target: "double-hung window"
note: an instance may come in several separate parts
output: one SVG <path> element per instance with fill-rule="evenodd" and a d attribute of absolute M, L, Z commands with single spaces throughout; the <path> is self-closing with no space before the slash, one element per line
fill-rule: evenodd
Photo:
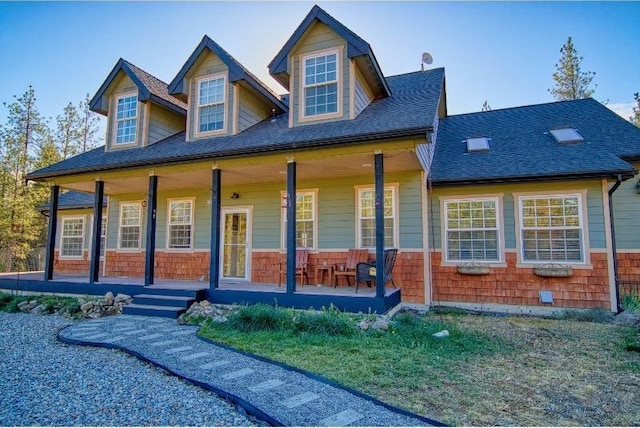
<path fill-rule="evenodd" d="M 523 262 L 544 262 L 585 263 L 584 246 L 584 236 L 582 212 L 582 197 L 578 194 L 568 195 L 534 196 L 519 196 L 521 253 Z"/>
<path fill-rule="evenodd" d="M 455 262 L 475 261 L 490 262 L 499 262 L 501 258 L 498 202 L 497 198 L 477 199 L 465 199 L 445 200 L 444 205 L 445 221 L 446 261 Z"/>
<path fill-rule="evenodd" d="M 338 111 L 338 60 L 339 56 L 337 51 L 309 56 L 303 58 L 304 106 L 304 116 L 307 117 L 335 113 Z"/>
<path fill-rule="evenodd" d="M 296 197 L 296 229 L 295 233 L 296 239 L 296 247 L 299 248 L 311 249 L 316 247 L 317 239 L 316 235 L 317 227 L 316 219 L 317 215 L 316 210 L 316 190 L 306 191 L 297 192 Z M 287 216 L 286 207 L 283 211 L 283 246 L 286 246 Z M 283 193 L 283 197 L 286 197 L 286 193 Z"/>
<path fill-rule="evenodd" d="M 119 249 L 140 249 L 141 225 L 141 205 L 138 201 L 133 203 L 120 203 L 120 210 L 119 241 Z"/>
<path fill-rule="evenodd" d="M 361 248 L 375 248 L 376 244 L 375 213 L 375 188 L 359 188 L 357 191 L 357 226 L 358 246 Z M 396 247 L 397 220 L 396 187 L 394 186 L 384 188 L 384 224 L 385 246 L 386 248 Z"/>
<path fill-rule="evenodd" d="M 225 126 L 225 84 L 226 80 L 224 76 L 216 76 L 198 80 L 197 87 L 198 91 L 197 104 L 197 133 L 205 133 L 223 130 Z"/>
<path fill-rule="evenodd" d="M 104 214 L 101 218 L 101 225 L 100 246 L 100 257 L 104 257 L 105 253 L 106 246 L 107 226 L 107 218 Z"/>
<path fill-rule="evenodd" d="M 130 95 L 117 98 L 116 105 L 116 145 L 128 144 L 135 143 L 136 137 L 137 107 L 137 95 Z"/>
<path fill-rule="evenodd" d="M 167 246 L 168 249 L 192 249 L 193 215 L 193 200 L 168 200 L 168 231 L 167 235 L 168 239 Z"/>
<path fill-rule="evenodd" d="M 61 257 L 76 258 L 83 258 L 84 228 L 84 217 L 64 217 L 62 220 L 62 229 L 60 255 Z"/>

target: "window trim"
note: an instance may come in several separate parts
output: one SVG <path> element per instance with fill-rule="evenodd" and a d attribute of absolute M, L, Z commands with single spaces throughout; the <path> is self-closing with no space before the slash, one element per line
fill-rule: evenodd
<path fill-rule="evenodd" d="M 392 191 L 392 207 L 394 231 L 393 236 L 393 246 L 389 247 L 385 246 L 384 248 L 399 248 L 399 223 L 400 225 L 399 218 L 400 213 L 399 208 L 399 183 L 385 183 L 384 190 L 391 189 Z M 360 224 L 361 220 L 360 211 L 361 206 L 360 197 L 361 192 L 365 190 L 375 190 L 375 185 L 354 185 L 355 195 L 355 240 L 356 238 L 355 247 L 361 249 L 375 250 L 375 247 L 368 247 L 362 246 L 361 237 L 361 228 Z"/>
<path fill-rule="evenodd" d="M 113 119 L 113 125 L 111 147 L 114 148 L 124 148 L 138 145 L 140 108 L 140 102 L 138 98 L 138 91 L 131 91 L 129 92 L 121 93 L 114 96 Z M 118 122 L 121 120 L 131 120 L 131 118 L 125 119 L 117 119 L 118 100 L 131 97 L 136 96 L 136 114 L 134 118 L 136 126 L 134 136 L 134 141 L 123 143 L 117 143 L 118 133 Z"/>
<path fill-rule="evenodd" d="M 344 82 L 343 69 L 343 58 L 344 46 L 336 46 L 325 49 L 302 54 L 298 55 L 299 73 L 298 122 L 302 123 L 328 119 L 341 118 L 343 114 L 343 86 Z M 306 113 L 306 101 L 305 90 L 308 86 L 305 85 L 306 73 L 305 61 L 308 59 L 323 56 L 331 55 L 336 53 L 336 71 L 337 97 L 337 108 L 336 112 L 307 116 Z"/>
<path fill-rule="evenodd" d="M 195 226 L 195 221 L 196 197 L 188 197 L 182 198 L 166 198 L 167 205 L 166 214 L 166 229 L 165 248 L 166 252 L 193 252 L 195 247 L 194 245 L 195 233 L 194 234 Z M 190 244 L 189 248 L 174 248 L 170 247 L 171 207 L 171 202 L 190 202 L 191 206 L 190 239 Z"/>
<path fill-rule="evenodd" d="M 107 213 L 108 215 L 108 210 L 103 211 L 102 219 L 105 223 L 105 227 L 101 228 L 101 233 L 104 234 L 105 241 L 104 250 L 104 254 L 100 254 L 100 260 L 104 260 L 107 250 L 108 234 L 107 236 L 108 220 Z M 89 223 L 89 243 L 88 247 L 90 252 L 92 250 L 93 240 L 93 227 L 94 215 L 90 213 L 89 218 L 90 222 Z"/>
<path fill-rule="evenodd" d="M 228 116 L 229 94 L 228 76 L 227 72 L 211 74 L 198 77 L 195 80 L 194 111 L 193 135 L 197 138 L 209 136 L 226 134 L 227 132 L 229 119 Z M 219 79 L 223 79 L 223 100 L 221 104 L 223 105 L 223 126 L 221 129 L 202 132 L 199 130 L 200 108 L 219 104 L 206 104 L 201 106 L 199 102 L 199 93 L 201 83 Z"/>
<path fill-rule="evenodd" d="M 143 225 L 144 211 L 141 200 L 136 200 L 132 201 L 123 201 L 119 202 L 118 230 L 118 237 L 117 248 L 119 252 L 139 252 L 143 249 L 141 245 L 143 232 Z M 122 226 L 122 212 L 123 206 L 127 205 L 138 205 L 140 209 L 140 216 L 139 223 L 140 231 L 138 239 L 138 243 L 137 247 L 133 248 L 123 248 L 121 244 Z"/>
<path fill-rule="evenodd" d="M 580 190 L 557 191 L 517 192 L 513 192 L 514 202 L 514 216 L 516 228 L 517 267 L 523 267 L 530 268 L 538 264 L 551 263 L 557 263 L 570 266 L 574 268 L 585 268 L 589 269 L 593 268 L 590 262 L 589 226 L 588 213 L 586 208 L 587 194 L 587 189 L 578 189 Z M 582 239 L 581 246 L 582 255 L 583 260 L 579 262 L 575 261 L 525 261 L 523 252 L 524 250 L 522 243 L 522 220 L 521 212 L 523 199 L 540 198 L 552 198 L 554 197 L 578 197 L 578 206 L 579 218 L 581 222 Z"/>
<path fill-rule="evenodd" d="M 311 250 L 315 250 L 319 248 L 318 243 L 318 198 L 319 188 L 312 188 L 310 189 L 300 189 L 296 191 L 296 199 L 298 195 L 306 195 L 311 194 L 313 197 L 313 241 L 314 245 L 310 247 L 298 247 L 296 244 L 296 249 Z M 286 241 L 287 225 L 287 208 L 281 206 L 281 248 L 285 251 L 287 245 Z M 280 197 L 281 201 L 287 194 L 287 190 L 280 191 Z"/>
<path fill-rule="evenodd" d="M 67 216 L 61 216 L 61 225 L 60 238 L 59 251 L 58 258 L 62 260 L 84 260 L 85 245 L 86 225 L 86 215 L 69 215 Z M 82 220 L 82 233 L 81 238 L 81 254 L 77 256 L 73 255 L 63 255 L 63 242 L 65 238 L 64 233 L 64 223 L 68 220 Z M 67 238 L 77 238 L 77 236 L 72 237 Z"/>
<path fill-rule="evenodd" d="M 504 220 L 503 197 L 505 195 L 501 194 L 454 195 L 439 197 L 440 203 L 440 217 L 441 221 L 440 234 L 441 240 L 440 244 L 442 256 L 441 266 L 456 266 L 462 263 L 475 262 L 485 264 L 489 264 L 496 267 L 506 267 L 504 230 L 505 226 Z M 492 200 L 496 202 L 496 215 L 498 254 L 498 260 L 491 261 L 487 260 L 449 260 L 448 255 L 448 241 L 447 237 L 448 225 L 447 203 L 459 201 L 483 201 L 485 200 Z"/>

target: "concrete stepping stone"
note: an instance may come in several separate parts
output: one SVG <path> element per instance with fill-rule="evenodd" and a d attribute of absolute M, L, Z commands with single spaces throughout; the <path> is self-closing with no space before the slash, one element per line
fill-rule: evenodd
<path fill-rule="evenodd" d="M 180 358 L 181 361 L 191 361 L 200 358 L 201 358 L 212 355 L 208 352 L 200 352 L 198 353 L 197 353 L 186 356 Z"/>
<path fill-rule="evenodd" d="M 349 409 L 326 418 L 319 421 L 319 425 L 322 426 L 343 427 L 363 418 L 363 415 L 351 409 Z"/>
<path fill-rule="evenodd" d="M 128 331 L 120 332 L 125 335 L 130 335 L 146 333 L 148 331 L 145 329 L 140 329 L 138 330 Z"/>
<path fill-rule="evenodd" d="M 152 346 L 155 347 L 165 346 L 171 344 L 178 343 L 178 341 L 174 340 L 167 340 L 165 341 L 157 342 L 149 344 Z"/>
<path fill-rule="evenodd" d="M 138 340 L 145 341 L 154 339 L 162 337 L 164 337 L 164 335 L 160 333 L 155 333 L 150 335 L 138 337 Z"/>
<path fill-rule="evenodd" d="M 222 376 L 223 379 L 227 380 L 231 380 L 239 378 L 250 374 L 255 372 L 255 370 L 253 369 L 252 369 L 247 368 L 243 369 L 228 373 Z"/>
<path fill-rule="evenodd" d="M 185 351 L 192 349 L 192 347 L 190 346 L 180 346 L 182 347 L 171 348 L 167 350 L 164 351 L 164 353 L 169 354 L 173 354 Z"/>
<path fill-rule="evenodd" d="M 319 398 L 320 397 L 318 394 L 311 392 L 306 392 L 295 396 L 288 399 L 283 402 L 283 405 L 289 409 L 297 407 Z"/>
<path fill-rule="evenodd" d="M 280 380 L 272 379 L 273 380 L 268 380 L 247 388 L 253 392 L 262 392 L 270 390 L 278 387 L 284 384 L 284 382 Z"/>
<path fill-rule="evenodd" d="M 210 362 L 197 367 L 200 369 L 206 370 L 226 365 L 230 363 L 230 361 L 223 360 L 223 361 Z"/>

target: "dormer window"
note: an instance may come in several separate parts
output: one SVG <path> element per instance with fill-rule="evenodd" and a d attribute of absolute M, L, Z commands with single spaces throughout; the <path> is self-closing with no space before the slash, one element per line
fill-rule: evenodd
<path fill-rule="evenodd" d="M 225 116 L 226 80 L 225 76 L 208 76 L 197 81 L 198 96 L 197 101 L 197 121 L 198 127 L 197 134 L 212 133 L 216 131 L 223 131 L 225 128 Z"/>
<path fill-rule="evenodd" d="M 116 127 L 116 144 L 121 145 L 135 143 L 136 139 L 137 107 L 137 95 L 128 95 L 117 98 Z"/>
<path fill-rule="evenodd" d="M 559 143 L 576 143 L 581 142 L 585 139 L 573 128 L 558 128 L 550 130 L 550 132 L 555 139 Z"/>
<path fill-rule="evenodd" d="M 334 113 L 338 113 L 338 51 L 331 51 L 304 57 L 303 58 L 304 105 L 304 117 L 310 117 Z"/>

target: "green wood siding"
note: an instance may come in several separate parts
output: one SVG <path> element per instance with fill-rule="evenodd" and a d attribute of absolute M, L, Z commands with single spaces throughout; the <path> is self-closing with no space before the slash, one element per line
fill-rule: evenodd
<path fill-rule="evenodd" d="M 618 250 L 640 250 L 640 194 L 637 193 L 636 186 L 640 179 L 640 175 L 636 175 L 635 177 L 624 182 L 620 186 L 613 195 L 615 232 L 616 244 Z M 635 163 L 634 167 L 640 170 L 640 163 Z"/>
<path fill-rule="evenodd" d="M 350 61 L 346 54 L 346 41 L 336 33 L 323 23 L 318 23 L 308 31 L 291 53 L 289 59 L 293 64 L 293 78 L 290 87 L 290 114 L 292 114 L 293 124 L 295 126 L 308 123 L 319 123 L 347 119 L 350 117 L 350 74 L 349 69 L 350 65 Z M 301 96 L 301 72 L 300 55 L 302 55 L 338 47 L 343 47 L 341 57 L 337 60 L 340 62 L 341 72 L 339 78 L 341 82 L 342 92 L 341 117 L 337 118 L 313 120 L 309 122 L 300 122 Z"/>
<path fill-rule="evenodd" d="M 356 116 L 360 114 L 370 103 L 371 99 L 363 86 L 365 85 L 357 75 L 354 84 L 354 108 Z"/>
<path fill-rule="evenodd" d="M 185 117 L 158 106 L 152 104 L 150 108 L 149 126 L 148 133 L 148 144 L 150 145 L 185 129 Z"/>
<path fill-rule="evenodd" d="M 463 198 L 482 197 L 486 195 L 502 194 L 503 210 L 500 214 L 502 222 L 505 240 L 505 249 L 516 249 L 516 226 L 515 211 L 517 207 L 517 198 L 512 194 L 526 192 L 539 192 L 543 194 L 547 192 L 576 193 L 583 189 L 587 189 L 587 196 L 582 206 L 588 216 L 589 245 L 591 249 L 605 249 L 604 210 L 601 187 L 601 182 L 596 180 L 561 183 L 537 183 L 450 187 L 444 188 L 435 188 L 429 197 L 428 213 L 431 218 L 429 222 L 429 234 L 430 244 L 432 248 L 442 249 L 441 228 L 441 206 L 443 202 L 439 200 L 440 197 L 459 196 Z"/>
<path fill-rule="evenodd" d="M 238 132 L 241 132 L 246 129 L 263 120 L 271 115 L 270 108 L 264 103 L 260 101 L 243 88 L 239 87 L 239 101 L 238 119 Z"/>
<path fill-rule="evenodd" d="M 120 72 L 121 76 L 110 92 L 109 98 L 110 102 L 107 125 L 106 138 L 106 143 L 108 151 L 112 149 L 116 150 L 120 148 L 114 144 L 116 128 L 115 124 L 117 109 L 117 98 L 121 95 L 127 93 L 133 93 L 137 94 L 137 88 L 131 79 L 123 72 Z M 137 107 L 136 140 L 134 144 L 126 145 L 122 148 L 129 148 L 133 146 L 141 146 L 143 135 L 143 129 L 145 121 L 145 105 L 138 101 Z"/>

